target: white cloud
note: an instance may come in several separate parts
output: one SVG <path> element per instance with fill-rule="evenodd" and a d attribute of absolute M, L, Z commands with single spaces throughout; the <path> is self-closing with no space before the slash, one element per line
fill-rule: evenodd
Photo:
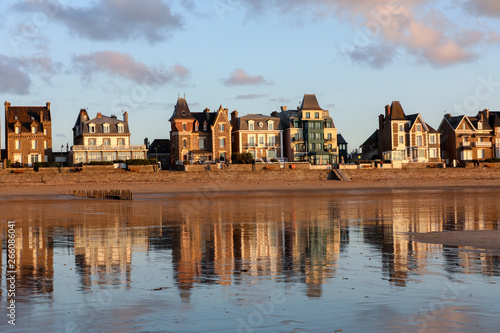
<path fill-rule="evenodd" d="M 150 67 L 141 62 L 136 61 L 134 58 L 127 54 L 114 51 L 101 51 L 92 53 L 74 56 L 73 61 L 78 69 L 86 78 L 90 78 L 95 73 L 105 73 L 124 78 L 139 84 L 148 85 L 162 85 L 174 82 L 182 81 L 186 79 L 190 76 L 190 71 L 181 65 L 177 64 L 172 66 L 168 69 L 164 69 L 159 67 Z"/>
<path fill-rule="evenodd" d="M 126 40 L 144 38 L 150 42 L 157 42 L 165 40 L 173 31 L 182 28 L 183 20 L 180 15 L 173 13 L 169 5 L 160 0 L 98 0 L 85 7 L 69 6 L 64 6 L 56 2 L 48 0 L 27 0 L 18 1 L 13 8 L 22 12 L 42 12 L 47 14 L 51 20 L 62 23 L 72 32 L 79 36 L 92 40 L 106 41 L 117 40 Z"/>

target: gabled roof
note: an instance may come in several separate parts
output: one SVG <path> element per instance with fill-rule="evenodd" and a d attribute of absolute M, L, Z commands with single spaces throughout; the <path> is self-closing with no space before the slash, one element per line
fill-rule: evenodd
<path fill-rule="evenodd" d="M 440 134 L 440 132 L 439 132 L 433 128 L 433 127 L 426 123 L 426 125 L 428 128 L 428 133 L 436 134 Z"/>
<path fill-rule="evenodd" d="M 366 147 L 371 147 L 378 146 L 378 138 L 379 130 L 377 129 L 371 136 L 363 143 L 360 146 L 361 148 Z"/>
<path fill-rule="evenodd" d="M 478 129 L 478 123 L 482 121 L 481 120 L 479 117 L 468 117 L 468 118 L 475 128 L 476 129 Z M 490 130 L 492 129 L 489 124 L 487 120 L 486 120 L 482 122 L 484 126 L 483 126 L 482 130 Z"/>
<path fill-rule="evenodd" d="M 337 135 L 337 144 L 347 144 L 347 142 L 339 132 Z"/>
<path fill-rule="evenodd" d="M 390 120 L 406 120 L 405 114 L 403 109 L 399 101 L 393 101 L 390 108 L 391 108 L 391 111 L 389 116 Z"/>
<path fill-rule="evenodd" d="M 319 105 L 319 104 L 315 95 L 316 94 L 304 94 L 303 100 L 300 109 L 303 110 L 323 110 Z"/>
<path fill-rule="evenodd" d="M 500 112 L 498 111 L 489 111 L 489 118 L 488 120 L 490 127 L 494 128 L 496 127 L 500 127 Z"/>
<path fill-rule="evenodd" d="M 179 97 L 177 102 L 174 108 L 174 112 L 172 116 L 169 120 L 170 121 L 174 120 L 175 119 L 183 119 L 187 120 L 188 119 L 194 119 L 194 118 L 191 113 L 187 102 L 185 98 L 181 98 Z"/>
<path fill-rule="evenodd" d="M 425 130 L 428 131 L 428 126 L 423 120 L 420 114 L 413 114 L 411 115 L 407 115 L 406 118 L 410 123 L 410 126 L 408 127 L 412 128 L 417 121 L 418 120 L 420 120 L 421 124 L 423 125 Z"/>
<path fill-rule="evenodd" d="M 198 122 L 199 126 L 199 132 L 210 132 L 210 127 L 214 122 L 216 115 L 215 113 L 211 113 L 207 108 L 206 111 L 200 112 L 192 112 L 191 114 L 194 119 Z M 206 121 L 207 125 L 207 129 L 205 131 L 203 127 L 203 126 Z"/>

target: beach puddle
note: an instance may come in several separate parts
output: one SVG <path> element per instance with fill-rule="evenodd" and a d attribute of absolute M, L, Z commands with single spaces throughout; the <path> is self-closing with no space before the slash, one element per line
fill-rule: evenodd
<path fill-rule="evenodd" d="M 202 192 L 192 195 L 134 195 L 134 200 L 126 202 L 58 197 L 0 200 L 2 235 L 0 332 L 272 332 L 351 332 L 355 331 L 390 332 L 497 331 L 500 321 L 498 313 L 500 262 L 498 253 L 465 246 L 445 245 L 415 241 L 408 233 L 447 231 L 495 230 L 499 228 L 500 192 L 486 188 L 473 190 L 396 190 L 251 193 L 247 195 L 232 193 Z M 15 327 L 7 315 L 13 300 L 15 305 Z M 15 244 L 9 253 L 9 240 L 14 232 Z"/>

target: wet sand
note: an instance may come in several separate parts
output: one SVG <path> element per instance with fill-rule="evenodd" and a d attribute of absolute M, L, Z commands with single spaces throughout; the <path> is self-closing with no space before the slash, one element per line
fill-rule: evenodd
<path fill-rule="evenodd" d="M 114 189 L 124 189 L 131 190 L 136 198 L 146 198 L 151 194 L 193 196 L 202 193 L 206 195 L 234 195 L 239 194 L 272 195 L 273 191 L 286 192 L 327 194 L 333 192 L 356 191 L 364 192 L 372 191 L 425 189 L 469 188 L 472 190 L 482 188 L 498 188 L 500 184 L 500 169 L 484 169 L 452 169 L 350 170 L 353 180 L 349 182 L 343 182 L 327 179 L 330 171 L 274 172 L 254 172 L 250 173 L 232 172 L 195 172 L 191 173 L 179 172 L 164 172 L 145 174 L 127 172 L 75 174 L 28 174 L 20 175 L 0 174 L 0 200 L 9 200 L 16 196 L 28 197 L 39 200 L 50 200 L 50 196 L 66 195 L 75 190 Z M 500 251 L 500 231 L 448 231 L 444 232 L 412 234 L 413 238 L 420 242 L 435 243 L 453 246 L 469 246 L 481 249 Z"/>

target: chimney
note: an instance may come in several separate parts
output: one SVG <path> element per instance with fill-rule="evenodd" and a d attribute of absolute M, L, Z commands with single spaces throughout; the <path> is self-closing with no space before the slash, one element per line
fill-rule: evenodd
<path fill-rule="evenodd" d="M 279 113 L 277 111 L 273 111 L 271 114 L 271 117 L 279 117 Z"/>
<path fill-rule="evenodd" d="M 391 113 L 391 107 L 390 105 L 386 105 L 385 110 L 385 117 L 388 118 L 390 117 Z"/>
<path fill-rule="evenodd" d="M 44 120 L 44 113 L 42 109 L 40 112 L 40 122 L 41 124 Z"/>
<path fill-rule="evenodd" d="M 282 112 L 287 111 L 287 106 L 281 106 L 281 110 Z"/>
<path fill-rule="evenodd" d="M 238 114 L 237 110 L 233 110 L 235 111 L 231 112 L 231 123 L 233 127 L 235 127 L 237 118 L 238 118 Z"/>
<path fill-rule="evenodd" d="M 146 149 L 149 149 L 150 145 L 147 136 L 144 140 L 144 144 L 146 147 Z"/>
<path fill-rule="evenodd" d="M 385 115 L 381 114 L 379 116 L 379 130 L 383 130 L 384 124 L 384 116 Z"/>
<path fill-rule="evenodd" d="M 448 120 L 450 120 L 451 116 L 450 112 L 449 114 L 448 112 L 446 115 L 445 113 L 445 118 Z"/>
<path fill-rule="evenodd" d="M 86 111 L 85 109 L 81 109 L 80 112 L 80 121 L 82 124 L 85 120 L 86 121 L 85 113 Z"/>
<path fill-rule="evenodd" d="M 487 108 L 486 107 L 483 111 L 484 118 L 487 120 L 489 120 L 489 109 Z"/>
<path fill-rule="evenodd" d="M 50 105 L 51 103 L 50 102 L 46 102 L 46 107 L 49 112 L 50 110 Z"/>
<path fill-rule="evenodd" d="M 210 111 L 210 109 L 209 108 L 205 108 L 203 112 L 204 112 L 205 115 L 208 119 L 208 114 Z"/>
<path fill-rule="evenodd" d="M 128 114 L 126 110 L 123 114 L 123 116 L 124 122 L 128 123 Z"/>
<path fill-rule="evenodd" d="M 98 112 L 100 113 L 97 113 L 97 118 L 102 118 L 102 113 Z"/>

